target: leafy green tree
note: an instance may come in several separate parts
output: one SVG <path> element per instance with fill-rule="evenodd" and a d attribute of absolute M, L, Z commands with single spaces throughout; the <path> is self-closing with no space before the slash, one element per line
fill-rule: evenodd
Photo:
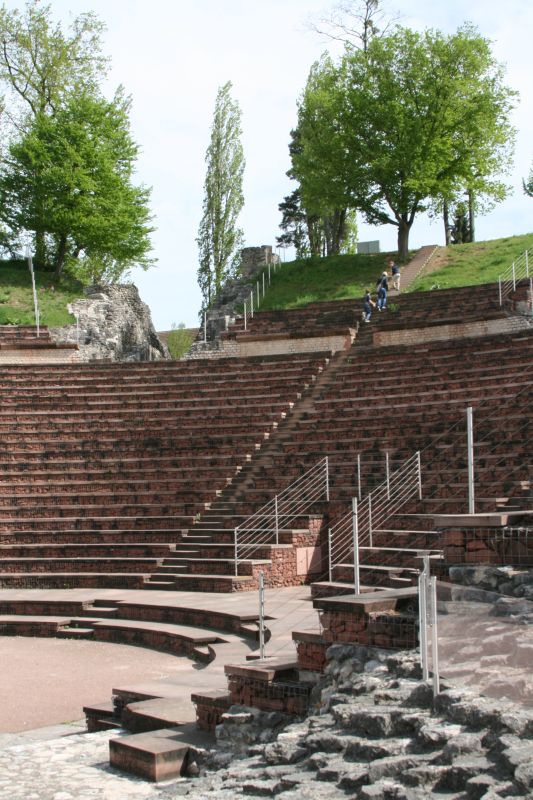
<path fill-rule="evenodd" d="M 41 113 L 35 117 L 31 126 L 18 141 L 13 142 L 0 169 L 0 219 L 18 234 L 38 231 L 44 233 L 45 261 L 59 276 L 67 263 L 78 276 L 94 282 L 117 280 L 128 267 L 135 265 L 147 268 L 152 262 L 149 257 L 151 232 L 148 188 L 133 186 L 132 180 L 138 149 L 131 136 L 129 125 L 130 100 L 119 90 L 111 102 L 87 93 L 71 95 L 52 115 Z"/>
<path fill-rule="evenodd" d="M 304 258 L 310 254 L 306 223 L 307 219 L 305 212 L 301 206 L 299 189 L 295 189 L 291 194 L 286 196 L 283 201 L 279 204 L 279 209 L 282 215 L 280 226 L 282 233 L 277 239 L 277 244 L 284 248 L 294 246 L 297 258 Z"/>
<path fill-rule="evenodd" d="M 207 169 L 204 187 L 203 215 L 200 223 L 197 240 L 199 255 L 198 281 L 203 297 L 203 308 L 208 308 L 226 280 L 236 272 L 243 240 L 243 232 L 236 224 L 244 203 L 242 185 L 245 162 L 241 140 L 241 112 L 237 102 L 231 98 L 232 82 L 228 82 L 218 89 L 215 107 L 210 142 L 206 154 Z"/>
<path fill-rule="evenodd" d="M 530 171 L 527 181 L 525 180 L 522 181 L 524 191 L 528 196 L 533 197 L 533 167 Z"/>
<path fill-rule="evenodd" d="M 84 13 L 74 19 L 68 32 L 64 32 L 59 24 L 54 24 L 50 5 L 44 5 L 38 0 L 28 0 L 24 11 L 9 10 L 3 5 L 0 9 L 0 80 L 8 92 L 12 117 L 16 117 L 14 110 L 32 116 L 54 113 L 75 87 L 85 90 L 94 89 L 105 74 L 107 62 L 101 51 L 101 37 L 105 25 L 92 13 Z M 16 122 L 20 126 L 21 122 L 20 115 Z"/>
<path fill-rule="evenodd" d="M 186 328 L 184 323 L 180 323 L 177 325 L 173 324 L 172 329 L 167 338 L 167 344 L 172 358 L 177 360 L 183 357 L 189 350 L 193 342 L 193 337 Z"/>
<path fill-rule="evenodd" d="M 371 225 L 392 224 L 398 228 L 398 249 L 401 260 L 407 258 L 409 234 L 417 213 L 425 210 L 434 198 L 453 195 L 461 186 L 473 192 L 492 191 L 493 176 L 510 162 L 514 132 L 507 119 L 515 94 L 503 84 L 503 71 L 492 56 L 489 43 L 468 25 L 452 36 L 430 31 L 421 34 L 399 27 L 391 35 L 371 38 L 366 51 L 348 49 L 338 66 L 325 58 L 315 68 L 300 104 L 299 125 L 301 136 L 301 153 L 295 156 L 292 169 L 300 180 L 304 204 L 310 198 L 319 197 L 331 207 L 348 207 L 360 210 Z"/>

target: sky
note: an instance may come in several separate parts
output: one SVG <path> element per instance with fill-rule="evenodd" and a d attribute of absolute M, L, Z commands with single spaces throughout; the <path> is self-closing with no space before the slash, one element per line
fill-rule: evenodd
<path fill-rule="evenodd" d="M 246 161 L 244 184 L 245 206 L 240 218 L 247 246 L 275 244 L 280 218 L 278 204 L 296 185 L 285 176 L 290 164 L 288 154 L 289 132 L 296 122 L 297 100 L 305 84 L 310 67 L 325 49 L 336 48 L 312 31 L 306 21 L 326 14 L 333 4 L 327 0 L 129 0 L 49 0 L 55 18 L 65 24 L 74 15 L 93 10 L 105 24 L 104 52 L 111 56 L 111 70 L 104 89 L 109 97 L 120 83 L 133 98 L 131 118 L 133 135 L 140 148 L 136 181 L 152 187 L 151 204 L 154 216 L 153 253 L 158 265 L 145 272 L 135 268 L 130 275 L 150 309 L 157 330 L 168 330 L 173 323 L 197 324 L 201 300 L 196 278 L 198 257 L 196 239 L 202 209 L 205 158 L 217 89 L 229 79 L 242 112 L 243 144 Z M 476 25 L 481 34 L 492 40 L 494 54 L 506 67 L 506 84 L 520 92 L 520 102 L 511 119 L 518 130 L 514 169 L 508 180 L 513 193 L 491 213 L 476 220 L 476 238 L 483 239 L 533 232 L 533 200 L 522 193 L 521 179 L 527 176 L 533 160 L 533 111 L 530 100 L 533 53 L 530 40 L 533 27 L 533 4 L 528 0 L 471 0 L 467 3 L 457 0 L 403 0 L 399 3 L 389 0 L 387 8 L 392 14 L 401 9 L 400 23 L 416 30 L 435 27 L 450 35 L 466 20 Z M 444 243 L 442 223 L 422 215 L 416 219 L 410 237 L 410 247 Z M 379 239 L 382 251 L 396 249 L 395 226 L 370 227 L 359 220 L 359 240 Z M 22 0 L 4 0 L 7 9 L 23 8 Z"/>

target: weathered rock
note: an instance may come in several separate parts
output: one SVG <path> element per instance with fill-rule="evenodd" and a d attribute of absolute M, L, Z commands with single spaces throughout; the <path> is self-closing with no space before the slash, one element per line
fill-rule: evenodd
<path fill-rule="evenodd" d="M 140 298 L 137 288 L 132 284 L 124 285 L 94 286 L 86 289 L 86 299 L 75 300 L 68 308 L 79 320 L 79 329 L 76 324 L 50 330 L 52 338 L 59 343 L 79 343 L 79 355 L 81 360 L 86 361 L 105 359 L 115 361 L 152 361 L 170 358 L 167 347 L 158 337 L 153 326 L 149 308 Z"/>

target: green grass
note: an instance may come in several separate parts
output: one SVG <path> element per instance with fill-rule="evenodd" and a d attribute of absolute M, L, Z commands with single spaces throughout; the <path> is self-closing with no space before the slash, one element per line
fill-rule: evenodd
<path fill-rule="evenodd" d="M 436 255 L 437 263 L 441 264 L 438 270 L 429 272 L 418 277 L 409 287 L 409 291 L 425 291 L 435 288 L 449 288 L 495 282 L 500 274 L 506 272 L 514 260 L 527 249 L 533 247 L 533 233 L 519 236 L 509 237 L 441 248 Z"/>
<path fill-rule="evenodd" d="M 393 254 L 381 253 L 379 254 L 343 255 L 299 260 L 282 264 L 275 273 L 271 272 L 271 284 L 260 306 L 260 310 L 274 310 L 298 308 L 313 302 L 361 298 L 366 288 L 374 290 L 377 279 L 387 267 L 388 261 Z"/>
<path fill-rule="evenodd" d="M 35 324 L 31 277 L 26 261 L 0 261 L 0 324 Z M 50 271 L 35 270 L 35 275 L 40 313 L 40 324 L 52 327 L 58 327 L 74 323 L 74 318 L 67 310 L 67 304 L 83 296 L 83 285 L 75 279 L 67 275 L 58 280 Z"/>

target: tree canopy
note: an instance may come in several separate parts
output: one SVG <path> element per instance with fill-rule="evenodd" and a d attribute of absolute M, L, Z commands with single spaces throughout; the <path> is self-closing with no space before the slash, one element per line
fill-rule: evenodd
<path fill-rule="evenodd" d="M 372 38 L 365 51 L 348 48 L 338 64 L 326 57 L 314 65 L 300 103 L 298 123 L 300 150 L 293 154 L 293 173 L 300 182 L 303 204 L 308 207 L 318 204 L 359 209 L 370 224 L 392 224 L 398 228 L 398 248 L 401 259 L 407 256 L 409 233 L 415 218 L 433 199 L 465 188 L 497 195 L 503 191 L 495 177 L 509 162 L 515 134 L 507 119 L 515 94 L 503 84 L 503 71 L 492 55 L 489 42 L 467 24 L 450 37 L 435 31 L 415 32 L 399 26 L 389 35 Z"/>
<path fill-rule="evenodd" d="M 104 99 L 99 87 L 107 66 L 100 39 L 104 26 L 94 14 L 76 16 L 67 32 L 53 21 L 50 6 L 29 0 L 23 13 L 0 8 L 0 82 L 6 91 L 10 136 L 0 164 L 0 221 L 7 229 L 10 240 L 21 246 L 32 236 L 36 264 L 54 269 L 58 276 L 66 266 L 84 280 L 117 281 L 131 265 L 147 267 L 154 262 L 149 258 L 151 232 L 148 189 L 133 183 L 134 170 L 139 151 L 131 135 L 129 117 L 131 102 L 120 87 L 111 101 Z"/>
<path fill-rule="evenodd" d="M 226 279 L 236 271 L 243 240 L 242 230 L 237 226 L 238 217 L 244 204 L 242 185 L 245 162 L 241 140 L 241 112 L 237 102 L 231 98 L 232 82 L 226 82 L 218 91 L 215 106 L 210 141 L 205 158 L 207 167 L 204 185 L 203 215 L 200 223 L 197 240 L 199 255 L 198 282 L 202 292 L 204 309 L 210 305 Z"/>

